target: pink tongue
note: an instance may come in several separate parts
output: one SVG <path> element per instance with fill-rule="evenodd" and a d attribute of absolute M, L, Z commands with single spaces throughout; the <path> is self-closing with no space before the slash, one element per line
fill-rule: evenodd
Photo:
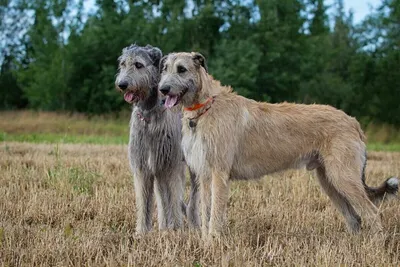
<path fill-rule="evenodd" d="M 132 102 L 133 98 L 134 98 L 134 94 L 131 92 L 126 92 L 124 95 L 124 100 L 129 103 Z"/>
<path fill-rule="evenodd" d="M 178 99 L 178 96 L 167 96 L 166 99 L 165 103 L 165 107 L 169 108 L 173 107 L 176 103 Z"/>

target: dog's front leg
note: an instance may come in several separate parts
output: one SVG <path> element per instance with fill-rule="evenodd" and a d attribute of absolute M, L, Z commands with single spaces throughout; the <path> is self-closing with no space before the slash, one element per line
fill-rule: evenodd
<path fill-rule="evenodd" d="M 194 172 L 190 171 L 190 179 L 191 187 L 189 201 L 187 208 L 187 212 L 186 213 L 191 227 L 195 228 L 199 228 L 201 223 L 200 217 L 199 214 L 199 208 L 200 196 L 198 180 Z"/>
<path fill-rule="evenodd" d="M 159 230 L 169 229 L 176 229 L 180 228 L 183 224 L 183 212 L 182 207 L 184 190 L 184 186 L 182 181 L 184 176 L 183 169 L 183 165 L 182 168 L 178 168 L 171 173 L 165 173 L 157 175 L 155 181 L 155 188 L 158 212 Z"/>
<path fill-rule="evenodd" d="M 201 202 L 201 224 L 202 234 L 204 237 L 207 236 L 208 232 L 210 218 L 211 202 L 211 179 L 208 175 L 204 175 L 199 177 L 200 184 Z"/>
<path fill-rule="evenodd" d="M 212 174 L 211 191 L 212 196 L 211 197 L 211 215 L 209 229 L 209 234 L 214 235 L 219 235 L 222 231 L 226 223 L 227 211 L 227 206 L 229 198 L 229 177 L 228 173 L 213 170 Z"/>
<path fill-rule="evenodd" d="M 134 173 L 134 181 L 136 204 L 136 212 L 137 216 L 136 223 L 136 233 L 140 234 L 145 233 L 151 230 L 152 224 L 152 219 L 153 195 L 153 189 L 154 177 L 150 175 L 146 175 L 142 172 L 138 171 Z"/>

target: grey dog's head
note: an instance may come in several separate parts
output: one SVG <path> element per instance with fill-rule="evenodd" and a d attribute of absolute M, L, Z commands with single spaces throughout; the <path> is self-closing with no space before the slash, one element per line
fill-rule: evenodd
<path fill-rule="evenodd" d="M 149 97 L 152 89 L 156 88 L 160 78 L 159 63 L 162 56 L 162 52 L 159 48 L 148 45 L 144 47 L 138 46 L 134 44 L 123 49 L 121 55 L 118 59 L 119 63 L 118 71 L 115 82 L 116 89 L 123 93 L 124 93 L 124 98 L 127 103 L 135 103 L 139 101 L 142 101 Z"/>
<path fill-rule="evenodd" d="M 180 103 L 184 106 L 189 106 L 193 104 L 197 97 L 199 91 L 202 87 L 202 76 L 207 72 L 207 68 L 204 56 L 199 53 L 172 53 L 162 58 L 160 62 L 161 78 L 159 85 L 159 89 L 166 97 L 165 106 L 170 108 Z"/>

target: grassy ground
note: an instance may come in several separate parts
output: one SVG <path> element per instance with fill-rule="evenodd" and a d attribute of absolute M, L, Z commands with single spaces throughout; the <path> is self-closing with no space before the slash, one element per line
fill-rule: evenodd
<path fill-rule="evenodd" d="M 380 207 L 382 213 L 385 232 L 382 236 L 370 236 L 366 228 L 362 235 L 352 236 L 347 233 L 341 217 L 333 208 L 326 196 L 322 194 L 313 176 L 305 171 L 290 171 L 266 177 L 259 181 L 233 183 L 229 206 L 229 232 L 220 240 L 205 244 L 196 231 L 161 232 L 156 229 L 146 236 L 139 238 L 134 235 L 135 223 L 135 206 L 133 184 L 127 161 L 128 126 L 130 114 L 123 114 L 117 119 L 110 117 L 97 117 L 89 119 L 82 115 L 69 115 L 52 113 L 23 111 L 25 112 L 0 112 L 0 266 L 223 266 L 239 266 L 334 265 L 343 264 L 351 266 L 396 266 L 400 265 L 400 199 L 389 200 Z M 400 152 L 370 152 L 367 170 L 367 182 L 371 185 L 377 185 L 390 175 L 400 175 Z M 367 131 L 370 150 L 400 151 L 398 133 L 389 128 L 370 127 Z"/>
<path fill-rule="evenodd" d="M 10 141 L 40 143 L 85 143 L 108 144 L 126 144 L 128 141 L 129 124 L 130 114 L 121 114 L 120 118 L 116 119 L 111 117 L 95 117 L 90 119 L 83 115 L 77 114 L 70 115 L 47 112 L 20 111 L 16 112 L 0 112 L 0 141 Z"/>
<path fill-rule="evenodd" d="M 156 228 L 144 238 L 135 237 L 135 206 L 133 184 L 128 165 L 126 145 L 50 144 L 34 144 L 10 142 L 2 142 L 0 146 L 0 245 L 0 266 L 223 266 L 294 266 L 335 265 L 344 264 L 350 266 L 398 266 L 400 262 L 400 204 L 398 199 L 389 200 L 380 207 L 382 213 L 385 232 L 384 236 L 372 236 L 365 230 L 361 235 L 353 236 L 347 233 L 341 217 L 334 209 L 325 195 L 321 193 L 317 183 L 310 173 L 303 171 L 290 171 L 266 177 L 260 181 L 232 183 L 229 207 L 229 232 L 219 241 L 204 243 L 197 232 L 186 230 L 175 232 L 160 232 Z M 387 176 L 400 174 L 400 153 L 370 152 L 367 170 L 367 183 L 376 186 Z"/>
<path fill-rule="evenodd" d="M 20 111 L 14 112 L 0 112 L 0 142 L 9 142 L 52 143 L 72 144 L 76 143 L 83 144 L 128 144 L 128 128 L 130 113 L 121 113 L 118 119 L 111 117 L 95 117 L 90 119 L 83 115 L 77 114 L 70 115 L 46 112 Z M 367 145 L 369 150 L 378 151 L 400 151 L 400 131 L 388 126 L 382 126 L 370 125 L 366 130 L 368 141 Z"/>

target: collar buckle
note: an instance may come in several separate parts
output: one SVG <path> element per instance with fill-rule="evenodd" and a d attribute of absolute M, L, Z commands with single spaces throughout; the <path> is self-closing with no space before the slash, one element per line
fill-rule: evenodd
<path fill-rule="evenodd" d="M 197 121 L 194 121 L 200 118 L 199 117 L 206 113 L 211 107 L 211 105 L 209 106 L 201 112 L 195 116 L 191 118 L 189 118 L 189 126 L 192 130 L 193 129 L 197 126 Z M 207 98 L 207 101 L 201 104 L 196 104 L 191 107 L 187 108 L 184 109 L 187 111 L 192 111 L 200 109 L 202 107 L 203 107 L 211 101 L 211 103 L 212 105 L 215 99 L 215 96 Z"/>

